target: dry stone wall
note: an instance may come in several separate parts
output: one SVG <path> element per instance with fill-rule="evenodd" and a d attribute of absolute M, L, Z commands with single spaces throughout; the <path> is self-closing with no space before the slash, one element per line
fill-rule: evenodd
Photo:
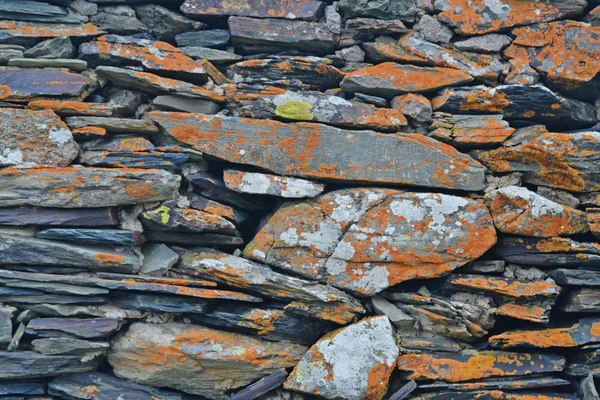
<path fill-rule="evenodd" d="M 600 361 L 600 1 L 589 0 L 0 0 L 0 400 L 94 399 L 99 400 L 316 400 L 599 400 Z"/>

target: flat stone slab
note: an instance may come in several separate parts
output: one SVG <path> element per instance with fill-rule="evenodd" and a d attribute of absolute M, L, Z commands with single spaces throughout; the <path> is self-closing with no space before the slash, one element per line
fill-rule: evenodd
<path fill-rule="evenodd" d="M 58 115 L 63 116 L 101 116 L 105 117 L 112 116 L 114 111 L 113 108 L 106 104 L 100 103 L 87 103 L 83 102 L 66 100 L 62 101 L 58 100 L 36 100 L 28 103 L 28 108 L 32 110 L 51 110 Z"/>
<path fill-rule="evenodd" d="M 17 226 L 43 225 L 58 226 L 65 226 L 106 227 L 115 226 L 120 222 L 115 208 L 86 208 L 75 209 L 53 208 L 13 207 L 11 208 L 0 208 L 0 225 Z"/>
<path fill-rule="evenodd" d="M 314 197 L 322 193 L 325 185 L 302 179 L 273 175 L 269 174 L 255 173 L 233 170 L 224 170 L 224 182 L 228 188 L 242 193 L 270 195 L 286 198 L 297 198 Z"/>
<path fill-rule="evenodd" d="M 45 336 L 59 335 L 62 333 L 85 339 L 94 339 L 105 338 L 121 329 L 122 321 L 117 319 L 101 318 L 80 319 L 78 318 L 34 318 L 28 322 L 26 330 L 27 334 L 44 337 Z"/>
<path fill-rule="evenodd" d="M 469 115 L 451 114 L 440 112 L 433 113 L 433 122 L 430 127 L 430 136 L 454 146 L 475 147 L 481 147 L 499 144 L 503 142 L 511 136 L 515 131 L 503 118 L 503 114 L 491 115 Z"/>
<path fill-rule="evenodd" d="M 155 231 L 177 232 L 198 233 L 210 232 L 237 235 L 238 233 L 234 224 L 223 217 L 203 211 L 187 208 L 180 208 L 171 206 L 168 204 L 164 204 L 156 208 L 145 211 L 139 216 L 142 223 L 148 230 Z"/>
<path fill-rule="evenodd" d="M 33 100 L 45 98 L 68 97 L 76 97 L 82 95 L 87 88 L 92 84 L 91 80 L 83 75 L 66 71 L 56 70 L 32 69 L 12 69 L 0 68 L 0 100 L 12 102 L 26 102 Z"/>
<path fill-rule="evenodd" d="M 0 378 L 13 380 L 44 377 L 92 371 L 98 367 L 98 360 L 94 359 L 85 361 L 81 359 L 81 356 L 47 356 L 28 351 L 22 352 L 10 352 L 0 351 L 0 363 L 3 367 L 0 371 Z"/>
<path fill-rule="evenodd" d="M 231 15 L 264 18 L 308 19 L 312 20 L 318 17 L 325 5 L 323 2 L 314 0 L 295 0 L 283 2 L 276 0 L 186 0 L 181 7 L 181 11 L 185 14 L 192 17 L 199 16 L 224 16 Z"/>
<path fill-rule="evenodd" d="M 563 267 L 567 268 L 571 267 L 596 269 L 600 268 L 600 244 L 593 242 L 579 242 L 565 238 L 539 238 L 508 236 L 502 236 L 495 250 L 498 255 L 508 262 L 520 264 L 534 265 L 537 267 Z"/>
<path fill-rule="evenodd" d="M 83 243 L 130 246 L 143 244 L 145 240 L 140 233 L 125 230 L 113 229 L 57 228 L 43 229 L 35 234 L 37 238 L 62 241 Z"/>
<path fill-rule="evenodd" d="M 234 163 L 254 165 L 281 175 L 358 183 L 383 183 L 401 185 L 412 185 L 469 190 L 483 190 L 484 169 L 480 164 L 449 146 L 417 134 L 387 135 L 369 131 L 349 131 L 323 125 L 302 123 L 286 124 L 275 121 L 194 114 L 150 112 L 150 118 L 160 125 L 163 133 L 202 152 Z M 362 151 L 366 149 L 377 149 L 376 153 Z M 287 143 L 282 152 L 281 143 Z"/>
<path fill-rule="evenodd" d="M 93 24 L 71 24 L 32 22 L 8 20 L 4 20 L 0 22 L 0 43 L 29 44 L 36 44 L 42 39 L 49 39 L 64 36 L 85 39 L 100 35 L 104 33 Z"/>
<path fill-rule="evenodd" d="M 38 111 L 4 108 L 0 108 L 0 166 L 32 166 L 43 165 L 57 167 L 67 166 L 77 157 L 79 150 L 71 132 L 58 116 L 51 111 Z"/>

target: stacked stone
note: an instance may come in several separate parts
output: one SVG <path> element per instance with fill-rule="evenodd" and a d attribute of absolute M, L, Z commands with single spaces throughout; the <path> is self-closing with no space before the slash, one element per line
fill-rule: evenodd
<path fill-rule="evenodd" d="M 307 400 L 311 399 L 548 400 L 598 399 L 594 377 L 600 377 L 600 113 L 600 6 L 597 0 L 285 0 L 0 0 L 0 399 L 122 399 Z"/>

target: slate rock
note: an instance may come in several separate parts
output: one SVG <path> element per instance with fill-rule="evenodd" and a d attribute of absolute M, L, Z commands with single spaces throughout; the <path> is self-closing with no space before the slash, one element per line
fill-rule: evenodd
<path fill-rule="evenodd" d="M 264 377 L 245 388 L 236 393 L 230 397 L 230 400 L 241 400 L 249 398 L 256 398 L 267 393 L 272 390 L 281 386 L 288 375 L 287 371 L 283 370 L 280 370 Z"/>
<path fill-rule="evenodd" d="M 166 42 L 173 42 L 177 34 L 188 31 L 201 29 L 207 25 L 197 21 L 194 21 L 166 8 L 159 5 L 149 4 L 135 7 L 136 14 L 141 23 L 148 27 L 150 33 L 158 40 Z"/>
<path fill-rule="evenodd" d="M 175 74 L 182 79 L 203 83 L 206 79 L 205 71 L 199 66 L 197 62 L 181 53 L 178 49 L 164 42 L 142 39 L 137 39 L 114 35 L 105 35 L 92 42 L 82 44 L 79 49 L 80 57 L 88 61 L 91 66 L 106 64 L 115 66 L 128 65 L 141 66 L 148 70 L 163 74 Z"/>
<path fill-rule="evenodd" d="M 498 348 L 530 347 L 539 348 L 548 348 L 553 347 L 570 348 L 597 342 L 600 338 L 600 321 L 593 318 L 586 318 L 571 326 L 563 328 L 551 328 L 540 330 L 521 330 L 509 331 L 489 337 L 489 341 L 492 346 Z"/>
<path fill-rule="evenodd" d="M 229 63 L 239 61 L 243 58 L 242 56 L 229 51 L 225 51 L 216 49 L 201 47 L 179 47 L 180 51 L 184 54 L 194 59 L 205 60 L 217 64 Z"/>
<path fill-rule="evenodd" d="M 28 351 L 24 352 L 6 352 L 2 351 L 0 354 L 0 363 L 3 367 L 0 371 L 0 378 L 5 379 L 21 379 L 36 378 L 92 371 L 97 367 L 97 360 L 82 360 L 80 356 L 47 356 Z"/>
<path fill-rule="evenodd" d="M 92 24 L 65 24 L 3 20 L 0 23 L 0 43 L 23 44 L 37 44 L 40 40 L 64 36 L 72 38 L 78 38 L 84 40 L 104 33 Z"/>
<path fill-rule="evenodd" d="M 149 29 L 133 15 L 121 14 L 113 12 L 108 7 L 100 8 L 100 12 L 90 17 L 90 21 L 103 31 L 114 34 L 136 34 L 140 32 L 145 32 Z"/>
<path fill-rule="evenodd" d="M 222 48 L 229 42 L 230 36 L 229 30 L 223 29 L 213 29 L 211 30 L 191 31 L 178 34 L 174 38 L 178 47 L 188 47 L 190 46 L 195 47 Z"/>
<path fill-rule="evenodd" d="M 43 225 L 58 226 L 75 226 L 98 227 L 108 227 L 117 225 L 119 223 L 118 216 L 115 209 L 111 208 L 73 209 L 13 207 L 15 208 L 0 208 L 0 225 L 17 226 Z"/>
<path fill-rule="evenodd" d="M 113 229 L 92 229 L 70 228 L 52 228 L 45 229 L 36 233 L 37 238 L 53 240 L 83 243 L 97 244 L 114 245 L 129 246 L 142 244 L 145 240 L 139 233 L 125 230 Z"/>
<path fill-rule="evenodd" d="M 526 62 L 521 59 L 509 59 L 510 69 L 504 81 L 506 85 L 507 84 L 523 85 L 530 86 L 535 85 L 539 82 L 540 78 L 539 74 Z"/>
<path fill-rule="evenodd" d="M 336 48 L 337 37 L 328 30 L 326 25 L 320 23 L 305 21 L 292 21 L 279 19 L 267 18 L 229 17 L 228 22 L 231 36 L 231 40 L 234 45 L 248 44 L 257 45 L 272 45 L 289 49 L 296 49 L 304 52 L 324 55 L 332 53 Z"/>
<path fill-rule="evenodd" d="M 139 292 L 122 292 L 115 292 L 111 299 L 113 303 L 126 309 L 137 310 L 142 310 L 169 313 L 181 313 L 189 316 L 193 314 L 206 314 L 210 309 L 207 300 L 190 297 L 160 294 L 156 294 Z"/>
<path fill-rule="evenodd" d="M 87 67 L 87 62 L 82 60 L 74 59 L 44 59 L 22 58 L 12 58 L 7 62 L 7 66 L 27 69 L 32 68 L 61 68 L 79 72 L 84 71 Z"/>
<path fill-rule="evenodd" d="M 133 400 L 153 400 L 157 399 L 166 400 L 183 400 L 183 395 L 129 382 L 105 373 L 94 372 L 62 376 L 55 378 L 48 384 L 48 393 L 55 396 L 73 399 L 89 399 L 88 393 L 92 387 L 93 396 L 98 399 L 104 398 L 109 399 L 127 398 Z"/>
<path fill-rule="evenodd" d="M 108 359 L 116 376 L 138 383 L 178 389 L 190 394 L 199 394 L 210 399 L 221 400 L 227 399 L 226 390 L 239 388 L 280 369 L 293 366 L 305 352 L 307 348 L 295 344 L 270 342 L 248 336 L 220 331 L 195 325 L 170 323 L 164 324 L 153 324 L 133 323 L 125 333 L 114 339 L 109 350 Z M 223 381 L 223 370 L 227 370 L 228 379 Z M 222 350 L 215 351 L 216 347 Z"/>
<path fill-rule="evenodd" d="M 16 165 L 29 166 L 45 165 L 57 167 L 67 166 L 77 157 L 78 148 L 70 131 L 57 115 L 50 111 L 37 111 L 16 109 L 0 108 L 0 166 L 12 166 Z"/>
<path fill-rule="evenodd" d="M 393 98 L 391 101 L 391 107 L 398 110 L 404 114 L 409 118 L 419 123 L 431 123 L 433 113 L 430 101 L 425 96 L 418 94 L 408 93 Z"/>
<path fill-rule="evenodd" d="M 202 211 L 193 209 L 172 207 L 166 203 L 156 208 L 143 212 L 140 217 L 141 223 L 149 230 L 156 231 L 199 233 L 207 232 L 229 234 L 236 234 L 236 229 L 234 224 L 222 217 Z"/>
<path fill-rule="evenodd" d="M 122 151 L 141 152 L 154 150 L 155 146 L 147 138 L 138 136 L 118 136 L 102 139 L 97 139 L 85 142 L 80 145 L 83 150 L 96 151 L 112 151 L 117 152 Z"/>
<path fill-rule="evenodd" d="M 344 92 L 358 92 L 373 95 L 379 95 L 385 97 L 391 97 L 405 93 L 415 93 L 433 91 L 449 86 L 456 86 L 471 83 L 473 79 L 467 72 L 449 68 L 440 68 L 422 67 L 392 63 L 382 63 L 375 66 L 362 69 L 346 74 L 340 85 Z"/>
<path fill-rule="evenodd" d="M 526 138 L 521 142 L 512 146 L 508 144 L 497 149 L 484 152 L 478 152 L 473 155 L 495 173 L 512 172 L 521 172 L 523 176 L 523 181 L 527 183 L 546 186 L 576 192 L 589 192 L 598 190 L 600 184 L 595 169 L 590 166 L 595 165 L 598 155 L 598 146 L 600 142 L 600 132 L 584 132 L 571 134 L 563 133 L 543 133 L 530 138 Z"/>
<path fill-rule="evenodd" d="M 340 290 L 303 279 L 289 276 L 273 271 L 270 267 L 227 254 L 208 249 L 197 249 L 182 255 L 175 269 L 185 274 L 200 278 L 213 280 L 233 287 L 248 288 L 255 292 L 271 298 L 293 302 L 286 307 L 290 310 L 295 310 L 306 304 L 311 310 L 309 316 L 342 324 L 352 321 L 357 314 L 362 314 L 364 310 L 358 301 Z"/>
<path fill-rule="evenodd" d="M 50 338 L 35 339 L 30 342 L 34 350 L 39 353 L 45 355 L 85 355 L 90 353 L 97 354 L 104 354 L 110 346 L 108 342 L 102 342 L 79 339 L 72 337 L 48 337 Z"/>
<path fill-rule="evenodd" d="M 95 270 L 117 270 L 136 273 L 140 266 L 140 260 L 131 250 L 116 251 L 109 247 L 77 245 L 14 235 L 0 234 L 0 240 L 2 241 L 3 251 L 0 255 L 0 265 L 27 265 L 48 266 L 57 265 Z"/>
<path fill-rule="evenodd" d="M 190 155 L 182 153 L 148 152 L 117 152 L 109 151 L 105 152 L 99 151 L 87 151 L 80 154 L 79 159 L 79 163 L 87 166 L 98 167 L 119 167 L 126 168 L 155 169 L 173 170 L 179 167 L 190 159 Z"/>
<path fill-rule="evenodd" d="M 481 351 L 465 350 L 458 353 L 429 353 L 407 354 L 398 356 L 398 370 L 404 371 L 407 379 L 424 380 L 422 379 L 442 380 L 448 382 L 460 382 L 491 377 L 527 376 L 533 374 L 561 372 L 565 365 L 565 357 L 553 354 L 523 353 L 496 351 Z M 478 365 L 474 369 L 473 365 Z"/>
<path fill-rule="evenodd" d="M 503 120 L 503 115 L 499 114 L 495 115 L 464 115 L 436 112 L 434 115 L 434 120 L 430 128 L 430 136 L 456 146 L 483 147 L 502 143 L 514 133 L 515 129 L 510 127 L 508 122 Z"/>
<path fill-rule="evenodd" d="M 399 20 L 386 20 L 370 18 L 354 18 L 346 20 L 346 21 L 341 33 L 339 45 L 342 47 L 350 46 L 374 39 L 377 35 L 386 35 L 390 34 L 403 33 L 407 32 L 407 29 L 403 23 Z"/>
<path fill-rule="evenodd" d="M 453 274 L 448 279 L 450 285 L 457 289 L 480 292 L 499 295 L 517 299 L 523 299 L 544 297 L 553 298 L 557 297 L 561 291 L 561 287 L 551 282 L 541 281 L 532 282 L 521 280 L 487 276 L 460 274 Z"/>
<path fill-rule="evenodd" d="M 90 126 L 94 126 L 106 129 L 107 131 L 115 133 L 127 133 L 148 134 L 157 133 L 158 130 L 155 124 L 146 119 L 135 119 L 112 117 L 75 116 L 65 118 L 65 122 L 69 128 L 76 129 Z"/>
<path fill-rule="evenodd" d="M 493 390 L 489 391 L 481 390 L 482 391 L 459 392 L 449 392 L 437 391 L 432 393 L 428 393 L 412 397 L 412 400 L 469 400 L 475 398 L 479 400 L 576 400 L 579 398 L 571 394 L 553 393 L 543 393 L 527 391 L 520 392 Z"/>
<path fill-rule="evenodd" d="M 267 174 L 246 172 L 235 170 L 224 170 L 224 180 L 225 184 L 229 189 L 243 193 L 269 195 L 287 198 L 297 198 L 314 197 L 322 193 L 325 185 L 301 179 Z"/>
<path fill-rule="evenodd" d="M 63 333 L 77 337 L 87 339 L 91 339 L 104 338 L 114 333 L 120 329 L 121 325 L 121 321 L 117 319 L 110 319 L 96 318 L 90 319 L 68 318 L 36 318 L 29 321 L 26 330 L 27 334 L 39 336 L 50 336 Z"/>
<path fill-rule="evenodd" d="M 190 98 L 196 98 L 220 102 L 225 101 L 223 97 L 215 92 L 190 83 L 168 78 L 161 77 L 154 74 L 116 67 L 100 66 L 95 70 L 99 75 L 120 86 L 137 90 L 150 94 L 167 93 L 171 93 Z"/>
<path fill-rule="evenodd" d="M 244 241 L 241 237 L 229 235 L 210 233 L 198 233 L 196 234 L 188 233 L 150 231 L 146 231 L 144 234 L 147 240 L 151 242 L 165 243 L 180 246 L 184 245 L 195 246 L 205 246 L 219 248 L 233 249 L 244 245 Z"/>
<path fill-rule="evenodd" d="M 284 385 L 285 388 L 309 394 L 318 393 L 320 397 L 331 399 L 343 398 L 354 399 L 364 398 L 375 399 L 382 399 L 386 392 L 389 379 L 395 366 L 398 350 L 393 335 L 392 327 L 388 318 L 383 316 L 364 319 L 359 322 L 329 333 L 312 346 L 296 366 Z"/>
<path fill-rule="evenodd" d="M 405 328 L 409 329 L 413 327 L 415 323 L 415 321 L 412 317 L 405 313 L 393 304 L 388 301 L 384 298 L 380 296 L 375 296 L 371 298 L 371 302 L 373 309 L 374 313 L 378 315 L 385 315 L 390 321 L 393 325 L 400 329 Z"/>
<path fill-rule="evenodd" d="M 580 211 L 545 198 L 523 187 L 509 186 L 486 194 L 485 201 L 492 215 L 496 228 L 504 233 L 526 236 L 545 237 L 563 236 L 589 232 L 586 214 Z"/>
<path fill-rule="evenodd" d="M 240 224 L 246 220 L 249 216 L 248 214 L 229 206 L 196 194 L 192 194 L 188 196 L 189 198 L 191 207 L 200 210 L 208 212 L 212 214 L 218 215 L 232 221 L 237 224 Z"/>
<path fill-rule="evenodd" d="M 163 244 L 150 244 L 143 247 L 142 251 L 144 256 L 144 259 L 140 271 L 143 274 L 161 276 L 165 275 L 174 264 L 178 261 L 179 257 L 177 253 L 172 250 L 167 246 Z"/>
<path fill-rule="evenodd" d="M 519 25 L 526 25 L 566 18 L 579 14 L 586 7 L 587 2 L 583 0 L 553 0 L 542 3 L 532 3 L 515 0 L 501 0 L 495 3 L 489 3 L 485 0 L 478 0 L 471 2 L 464 0 L 434 0 L 435 11 L 441 11 L 438 17 L 441 21 L 453 27 L 457 33 L 469 36 L 495 32 Z"/>
<path fill-rule="evenodd" d="M 559 268 L 559 269 L 548 271 L 548 276 L 554 280 L 558 284 L 566 286 L 600 286 L 600 271 L 580 269 L 573 269 Z"/>
<path fill-rule="evenodd" d="M 25 324 L 21 322 L 15 332 L 10 342 L 7 347 L 7 351 L 14 351 L 18 349 L 21 340 L 25 332 Z M 3 389 L 0 389 L 0 394 L 2 390 Z"/>
<path fill-rule="evenodd" d="M 0 384 L 0 394 L 5 396 L 8 395 L 21 394 L 36 395 L 45 394 L 44 387 L 41 383 L 31 382 L 4 382 Z"/>
<path fill-rule="evenodd" d="M 62 36 L 43 41 L 32 47 L 24 52 L 23 55 L 28 58 L 55 59 L 68 59 L 73 58 L 76 54 L 75 48 L 68 36 Z"/>
<path fill-rule="evenodd" d="M 151 105 L 158 110 L 171 111 L 178 111 L 203 114 L 215 114 L 221 111 L 221 107 L 215 102 L 210 100 L 194 99 L 176 95 L 161 95 L 154 98 Z"/>
<path fill-rule="evenodd" d="M 80 167 L 71 167 L 67 168 L 23 169 L 8 169 L 0 170 L 0 207 L 30 206 L 74 208 L 103 207 L 109 207 L 118 205 L 144 203 L 170 199 L 178 189 L 180 178 L 165 171 L 159 170 L 87 168 Z"/>
<path fill-rule="evenodd" d="M 465 51 L 470 51 L 484 53 L 498 53 L 506 47 L 512 42 L 512 38 L 508 35 L 493 33 L 484 35 L 471 37 L 464 40 L 454 42 L 453 45 L 460 50 Z"/>
<path fill-rule="evenodd" d="M 496 390 L 532 389 L 553 387 L 570 385 L 569 381 L 561 378 L 557 378 L 549 376 L 543 376 L 535 378 L 512 378 L 485 381 L 460 383 L 445 383 L 441 382 L 437 383 L 423 384 L 419 385 L 420 389 L 440 391 L 445 390 L 456 392 L 457 391 L 480 390 Z"/>
<path fill-rule="evenodd" d="M 316 91 L 294 91 L 273 87 L 242 85 L 227 90 L 228 107 L 233 111 L 233 115 L 250 118 L 265 118 L 298 121 L 309 121 L 350 128 L 365 129 L 374 129 L 378 131 L 396 131 L 406 124 L 406 120 L 400 111 L 386 108 L 378 108 L 351 101 L 335 96 L 328 96 Z"/>
<path fill-rule="evenodd" d="M 600 311 L 600 292 L 597 288 L 591 287 L 580 288 L 569 291 L 562 307 L 562 310 L 566 312 L 581 313 L 596 313 Z"/>
<path fill-rule="evenodd" d="M 30 101 L 26 106 L 31 110 L 51 110 L 56 114 L 62 116 L 99 116 L 108 117 L 113 115 L 113 110 L 109 105 L 98 103 L 88 103 L 76 101 L 45 100 Z"/>
<path fill-rule="evenodd" d="M 483 190 L 483 167 L 469 157 L 446 145 L 420 135 L 386 135 L 368 131 L 347 131 L 323 125 L 302 123 L 286 124 L 269 120 L 256 121 L 246 118 L 150 112 L 150 118 L 160 125 L 163 133 L 200 151 L 234 163 L 254 165 L 278 174 L 312 179 L 337 180 L 357 183 L 361 182 L 416 185 L 428 187 L 441 187 L 468 190 Z M 355 151 L 364 148 L 380 148 L 376 154 Z M 243 134 L 243 144 L 231 139 L 233 134 Z M 283 141 L 287 143 L 286 152 L 282 154 L 280 145 Z M 320 146 L 313 147 L 307 143 L 321 142 Z M 397 157 L 398 161 L 389 166 L 389 160 Z M 346 157 L 349 153 L 353 154 L 352 161 Z M 307 145 L 313 150 L 308 153 L 305 149 Z M 414 168 L 418 162 L 419 172 Z"/>
<path fill-rule="evenodd" d="M 420 32 L 426 40 L 431 42 L 438 43 L 449 43 L 452 38 L 454 34 L 447 26 L 440 22 L 438 20 L 435 16 L 432 16 L 425 14 L 419 20 L 413 27 L 415 31 Z"/>
<path fill-rule="evenodd" d="M 343 77 L 343 73 L 335 67 L 323 62 L 324 60 L 319 58 L 305 57 L 295 57 L 291 58 L 272 58 L 242 61 L 229 67 L 228 75 L 235 83 L 260 84 L 282 86 L 289 86 L 304 89 L 321 90 L 321 91 L 338 86 Z"/>
<path fill-rule="evenodd" d="M 66 12 L 63 8 L 43 2 L 27 0 L 21 0 L 16 3 L 10 0 L 0 0 L 0 19 L 5 19 L 21 21 L 36 21 L 45 22 L 68 23 L 79 23 L 78 18 Z"/>
<path fill-rule="evenodd" d="M 550 129 L 573 129 L 589 127 L 597 122 L 593 106 L 590 104 L 560 96 L 543 86 L 505 85 L 492 88 L 480 86 L 466 88 L 448 89 L 442 91 L 440 95 L 432 100 L 434 110 L 457 114 L 462 112 L 471 113 L 495 114 L 500 113 L 504 114 L 504 118 L 510 121 L 521 122 L 531 125 L 535 123 L 544 124 Z"/>
<path fill-rule="evenodd" d="M 497 254 L 505 260 L 509 262 L 520 264 L 535 265 L 538 267 L 575 267 L 584 269 L 590 267 L 594 269 L 600 266 L 600 246 L 598 243 L 580 242 L 565 238 L 555 238 L 547 239 L 509 236 L 505 236 L 500 238 L 498 245 L 495 249 Z"/>
<path fill-rule="evenodd" d="M 13 307 L 0 307 L 0 344 L 7 344 L 11 342 L 12 338 L 12 329 L 13 325 L 12 322 L 13 314 L 18 310 Z"/>
<path fill-rule="evenodd" d="M 386 288 L 407 280 L 439 277 L 477 258 L 495 243 L 496 235 L 487 208 L 476 202 L 459 197 L 428 193 L 404 193 L 389 189 L 358 189 L 336 191 L 299 203 L 281 206 L 245 249 L 246 257 L 313 278 L 323 279 L 335 286 L 362 295 L 372 295 Z"/>
<path fill-rule="evenodd" d="M 459 69 L 480 80 L 492 83 L 496 82 L 499 74 L 504 71 L 504 66 L 499 61 L 488 55 L 472 55 L 468 57 L 461 53 L 424 40 L 420 35 L 414 32 L 409 32 L 397 40 L 384 36 L 377 38 L 375 42 L 364 43 L 362 47 L 367 55 L 367 59 L 378 62 L 385 61 L 395 61 L 404 64 L 408 63 L 429 66 Z"/>
<path fill-rule="evenodd" d="M 412 0 L 398 2 L 391 0 L 375 1 L 377 0 L 341 0 L 337 6 L 343 11 L 346 18 L 359 17 L 366 17 L 377 18 L 387 20 L 394 19 L 398 19 L 405 22 L 414 22 L 418 11 L 418 1 Z"/>
<path fill-rule="evenodd" d="M 325 4 L 323 2 L 314 0 L 298 1 L 294 0 L 285 2 L 274 0 L 186 0 L 181 7 L 182 12 L 187 15 L 196 17 L 237 15 L 242 16 L 264 18 L 307 19 L 312 20 L 318 18 L 323 9 Z"/>
<path fill-rule="evenodd" d="M 29 69 L 0 69 L 0 100 L 6 101 L 25 102 L 32 100 L 47 98 L 74 97 L 82 95 L 92 84 L 92 80 L 83 75 L 59 70 Z"/>
<path fill-rule="evenodd" d="M 513 33 L 516 37 L 515 42 L 503 52 L 507 57 L 517 59 L 527 63 L 538 72 L 543 75 L 547 82 L 577 98 L 586 98 L 591 101 L 595 100 L 600 92 L 600 83 L 595 76 L 600 72 L 600 68 L 595 61 L 600 55 L 600 27 L 591 27 L 585 23 L 573 21 L 561 21 L 548 24 L 513 29 Z M 584 0 L 579 2 L 579 4 L 585 4 Z M 573 63 L 574 58 L 577 62 Z"/>

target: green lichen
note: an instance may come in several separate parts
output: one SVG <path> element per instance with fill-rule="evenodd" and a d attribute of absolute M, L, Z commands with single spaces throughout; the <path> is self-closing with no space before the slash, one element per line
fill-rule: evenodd
<path fill-rule="evenodd" d="M 284 103 L 278 106 L 275 111 L 276 115 L 280 117 L 293 120 L 306 121 L 313 121 L 313 115 L 309 112 L 312 108 L 311 104 L 307 102 L 295 100 L 289 100 Z"/>
<path fill-rule="evenodd" d="M 170 214 L 170 208 L 166 206 L 163 205 L 154 210 L 148 211 L 147 214 L 152 214 L 160 217 L 162 225 L 163 224 L 167 224 L 169 221 L 170 217 L 169 212 Z M 146 216 L 147 220 L 152 218 L 148 215 Z"/>

